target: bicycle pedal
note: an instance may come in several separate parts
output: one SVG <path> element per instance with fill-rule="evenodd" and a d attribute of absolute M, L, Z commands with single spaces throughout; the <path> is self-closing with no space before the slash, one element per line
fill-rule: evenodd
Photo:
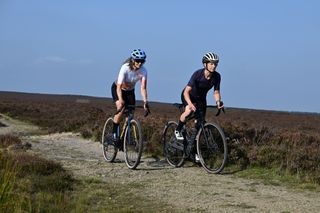
<path fill-rule="evenodd" d="M 123 144 L 120 140 L 116 140 L 118 141 L 115 141 L 115 146 L 119 151 L 123 151 Z"/>
<path fill-rule="evenodd" d="M 112 145 L 115 144 L 115 143 L 112 137 L 108 137 L 110 138 L 106 138 L 103 143 L 104 146 Z"/>

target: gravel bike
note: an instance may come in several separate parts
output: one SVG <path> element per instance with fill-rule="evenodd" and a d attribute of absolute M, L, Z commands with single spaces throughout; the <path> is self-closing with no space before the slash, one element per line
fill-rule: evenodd
<path fill-rule="evenodd" d="M 169 164 L 175 167 L 181 167 L 188 158 L 195 162 L 194 156 L 197 154 L 202 166 L 207 172 L 216 174 L 221 172 L 223 170 L 227 160 L 227 145 L 226 138 L 222 129 L 219 125 L 213 122 L 209 123 L 206 123 L 203 113 L 199 110 L 198 110 L 186 120 L 195 119 L 195 125 L 192 129 L 185 127 L 182 131 L 185 140 L 177 140 L 174 132 L 178 125 L 176 121 L 169 121 L 165 126 L 163 133 L 163 143 L 164 155 Z M 174 106 L 179 107 L 181 114 L 184 110 L 184 105 L 175 103 Z M 220 115 L 221 109 L 220 108 L 215 116 Z M 207 108 L 217 107 L 215 106 L 207 106 Z M 222 110 L 224 112 L 223 107 Z"/>
<path fill-rule="evenodd" d="M 135 120 L 133 117 L 135 105 L 128 105 L 123 108 L 126 118 L 123 124 L 118 127 L 117 133 L 118 137 L 114 138 L 113 133 L 113 117 L 109 117 L 105 122 L 102 134 L 102 143 L 103 153 L 104 157 L 107 162 L 114 162 L 116 158 L 118 151 L 124 151 L 125 160 L 127 167 L 131 169 L 135 169 L 139 165 L 142 154 L 143 148 L 143 144 L 141 126 L 138 120 Z M 147 116 L 150 111 L 146 111 L 145 116 Z M 144 108 L 141 106 L 137 106 L 137 108 Z M 121 112 L 121 109 L 115 113 Z"/>

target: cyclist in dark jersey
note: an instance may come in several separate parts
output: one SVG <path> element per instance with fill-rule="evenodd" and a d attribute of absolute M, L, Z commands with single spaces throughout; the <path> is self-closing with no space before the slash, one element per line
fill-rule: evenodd
<path fill-rule="evenodd" d="M 203 55 L 202 61 L 204 68 L 198 70 L 194 72 L 189 81 L 187 85 L 182 92 L 181 97 L 182 102 L 185 107 L 185 111 L 181 114 L 177 128 L 175 132 L 176 138 L 179 140 L 185 140 L 181 131 L 186 122 L 186 118 L 197 110 L 201 110 L 205 117 L 207 102 L 206 97 L 209 90 L 213 87 L 214 89 L 214 98 L 216 101 L 217 107 L 220 109 L 224 107 L 223 103 L 221 100 L 220 90 L 220 86 L 221 76 L 216 70 L 219 60 L 218 55 L 210 52 Z"/>

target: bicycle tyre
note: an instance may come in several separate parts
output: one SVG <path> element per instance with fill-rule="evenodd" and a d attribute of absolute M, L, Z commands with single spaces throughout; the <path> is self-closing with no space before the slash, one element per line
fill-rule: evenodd
<path fill-rule="evenodd" d="M 175 135 L 174 132 L 178 125 L 177 122 L 173 121 L 169 121 L 166 125 L 163 132 L 163 151 L 167 161 L 171 166 L 176 167 L 180 167 L 184 164 L 185 156 L 183 141 L 181 141 L 181 142 L 177 140 Z"/>
<path fill-rule="evenodd" d="M 124 146 L 125 160 L 126 164 L 130 169 L 134 169 L 139 165 L 143 150 L 143 144 L 141 126 L 139 122 L 133 119 L 130 122 L 130 128 L 127 127 L 125 134 L 124 141 Z"/>
<path fill-rule="evenodd" d="M 114 162 L 115 159 L 117 155 L 118 150 L 115 146 L 115 144 L 113 140 L 113 134 L 112 136 L 113 130 L 113 123 L 114 121 L 112 117 L 108 118 L 104 125 L 104 126 L 102 134 L 102 138 L 101 140 L 104 158 L 107 162 Z"/>
<path fill-rule="evenodd" d="M 227 161 L 227 146 L 226 139 L 224 133 L 222 129 L 218 124 L 212 123 L 206 123 L 203 129 L 201 129 L 197 137 L 197 152 L 199 156 L 200 162 L 203 168 L 209 173 L 218 174 L 223 170 L 225 165 Z"/>

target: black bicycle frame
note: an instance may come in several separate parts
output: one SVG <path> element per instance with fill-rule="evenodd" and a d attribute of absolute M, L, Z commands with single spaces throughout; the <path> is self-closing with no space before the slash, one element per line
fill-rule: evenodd
<path fill-rule="evenodd" d="M 204 126 L 206 122 L 205 119 L 203 111 L 199 110 L 196 110 L 194 113 L 187 117 L 188 122 L 190 120 L 195 119 L 196 122 L 193 130 L 190 135 L 186 134 L 184 135 L 185 139 L 185 143 L 184 144 L 186 147 L 186 155 L 188 156 L 194 147 L 195 147 L 196 137 L 201 129 L 202 130 L 204 131 Z M 179 108 L 181 113 L 184 111 L 184 105 L 175 103 L 174 106 L 178 107 Z M 219 115 L 222 110 L 224 114 L 225 112 L 223 107 L 222 109 L 218 109 L 218 111 L 215 116 L 219 116 Z M 205 141 L 208 141 L 209 139 L 206 133 L 204 132 Z M 208 105 L 206 108 L 217 108 L 217 106 Z"/>
<path fill-rule="evenodd" d="M 187 143 L 186 146 L 186 155 L 189 156 L 194 148 L 195 146 L 196 138 L 198 134 L 201 129 L 204 129 L 205 120 L 203 114 L 203 112 L 199 110 L 199 111 L 194 112 L 194 114 L 188 118 L 186 119 L 189 120 L 195 119 L 195 125 L 189 135 L 187 134 L 185 134 L 185 139 Z"/>

